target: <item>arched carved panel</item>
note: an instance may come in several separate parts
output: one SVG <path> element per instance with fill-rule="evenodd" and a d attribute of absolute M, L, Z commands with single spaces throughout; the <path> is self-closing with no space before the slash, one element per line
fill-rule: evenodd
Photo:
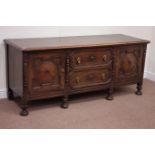
<path fill-rule="evenodd" d="M 35 92 L 39 92 L 53 90 L 60 90 L 64 88 L 64 71 L 63 73 L 64 67 L 64 59 L 62 55 L 58 54 L 48 54 L 44 53 L 46 54 L 40 54 L 30 55 L 30 59 L 31 59 L 29 66 L 30 73 L 29 77 L 29 81 L 30 85 L 29 86 L 29 90 L 31 93 Z"/>
<path fill-rule="evenodd" d="M 141 50 L 140 46 L 126 46 L 118 49 L 116 49 L 115 56 L 115 81 L 125 80 L 136 79 L 136 78 L 138 74 L 140 55 L 141 57 Z"/>

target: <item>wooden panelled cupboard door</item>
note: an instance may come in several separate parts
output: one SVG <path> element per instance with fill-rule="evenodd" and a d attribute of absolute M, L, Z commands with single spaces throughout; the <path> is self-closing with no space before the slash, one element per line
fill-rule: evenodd
<path fill-rule="evenodd" d="M 25 76 L 28 76 L 28 90 L 29 96 L 31 99 L 36 98 L 34 99 L 39 98 L 53 97 L 63 95 L 65 83 L 65 54 L 60 51 L 60 52 L 55 53 L 54 51 L 50 52 L 51 51 L 47 51 L 37 52 L 35 51 L 28 54 L 28 72 L 29 74 Z"/>
<path fill-rule="evenodd" d="M 115 50 L 115 66 L 114 64 L 115 72 L 115 84 L 116 86 L 129 84 L 138 83 L 142 85 L 143 79 L 144 65 L 145 61 L 146 49 L 146 44 L 141 44 L 139 45 L 135 45 L 116 47 Z M 140 90 L 139 93 L 141 93 Z"/>

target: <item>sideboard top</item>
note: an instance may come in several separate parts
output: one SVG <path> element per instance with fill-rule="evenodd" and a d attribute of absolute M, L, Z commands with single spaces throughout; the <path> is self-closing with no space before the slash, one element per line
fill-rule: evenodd
<path fill-rule="evenodd" d="M 145 40 L 132 37 L 120 34 L 113 34 L 111 35 L 102 35 L 86 36 L 82 36 L 64 37 L 46 38 L 37 38 L 19 39 L 6 39 L 5 42 L 6 44 L 14 46 L 19 49 L 23 51 L 42 50 L 54 49 L 58 49 L 84 47 L 103 46 L 123 45 L 130 44 L 149 43 L 151 43 L 147 40 Z"/>

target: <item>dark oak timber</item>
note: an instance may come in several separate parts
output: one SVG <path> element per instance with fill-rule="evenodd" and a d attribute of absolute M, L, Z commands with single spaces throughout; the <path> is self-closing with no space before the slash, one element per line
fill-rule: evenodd
<path fill-rule="evenodd" d="M 28 111 L 29 101 L 33 100 L 57 97 L 63 97 L 63 102 L 61 105 L 62 108 L 68 108 L 69 95 L 98 90 L 107 90 L 107 100 L 113 100 L 113 93 L 114 87 L 123 86 L 131 84 L 137 84 L 137 89 L 136 94 L 141 96 L 142 92 L 143 77 L 146 52 L 146 48 L 149 41 L 128 36 L 119 34 L 112 35 L 83 36 L 73 37 L 42 38 L 20 39 L 7 39 L 5 40 L 7 67 L 7 76 L 8 98 L 13 99 L 15 95 L 21 97 L 21 107 L 22 111 L 19 113 L 23 116 L 28 116 Z"/>

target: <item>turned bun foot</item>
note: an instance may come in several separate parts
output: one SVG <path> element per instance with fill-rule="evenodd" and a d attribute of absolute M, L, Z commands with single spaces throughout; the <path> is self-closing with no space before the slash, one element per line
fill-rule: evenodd
<path fill-rule="evenodd" d="M 111 95 L 109 95 L 105 98 L 108 100 L 113 100 L 113 96 Z"/>
<path fill-rule="evenodd" d="M 142 91 L 136 91 L 135 94 L 139 96 L 142 95 Z"/>
<path fill-rule="evenodd" d="M 113 100 L 113 88 L 112 88 L 108 89 L 108 90 L 107 94 L 106 99 L 110 101 Z"/>
<path fill-rule="evenodd" d="M 14 99 L 14 95 L 12 90 L 10 89 L 8 89 L 8 98 L 9 100 L 13 100 Z"/>
<path fill-rule="evenodd" d="M 62 103 L 61 106 L 61 108 L 67 109 L 69 107 L 67 103 Z"/>
<path fill-rule="evenodd" d="M 137 83 L 137 91 L 134 93 L 137 95 L 142 95 L 142 90 L 141 92 L 142 88 L 142 83 Z"/>
<path fill-rule="evenodd" d="M 27 109 L 23 108 L 25 109 L 22 109 L 22 111 L 20 113 L 21 116 L 28 116 L 29 113 Z"/>
<path fill-rule="evenodd" d="M 63 98 L 63 103 L 61 104 L 61 108 L 67 109 L 69 106 L 68 102 L 68 98 Z"/>

